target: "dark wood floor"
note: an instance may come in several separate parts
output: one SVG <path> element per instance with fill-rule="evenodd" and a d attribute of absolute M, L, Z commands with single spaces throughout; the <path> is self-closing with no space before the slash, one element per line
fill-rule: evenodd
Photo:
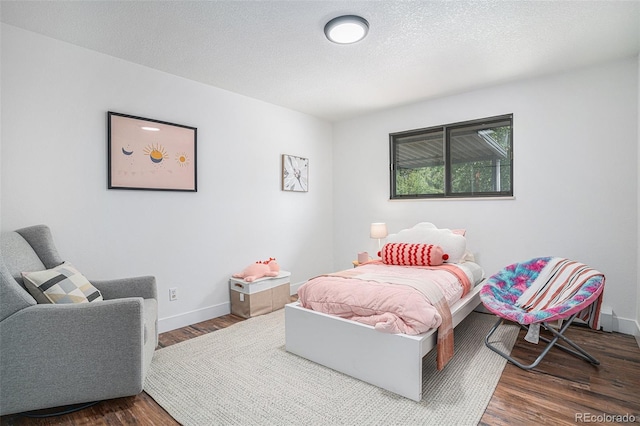
<path fill-rule="evenodd" d="M 579 326 L 573 326 L 566 332 L 568 336 L 601 361 L 601 366 L 595 367 L 558 350 L 552 350 L 541 364 L 533 371 L 524 371 L 510 364 L 506 366 L 495 392 L 481 420 L 481 425 L 574 425 L 588 419 L 591 424 L 616 423 L 616 418 L 602 418 L 603 415 L 616 416 L 633 415 L 636 423 L 640 423 L 640 350 L 634 337 L 617 333 L 596 332 Z M 1 417 L 0 425 L 178 425 L 152 398 L 144 392 L 137 396 L 104 401 L 94 406 L 72 414 L 41 419 L 27 418 L 15 415 Z M 160 335 L 160 346 L 164 347 L 226 327 L 243 320 L 235 315 L 227 315 L 169 332 Z M 523 358 L 527 362 L 536 358 L 531 352 L 540 349 L 522 340 L 522 331 L 511 355 Z"/>
<path fill-rule="evenodd" d="M 617 333 L 596 332 L 586 327 L 572 325 L 567 332 L 567 336 L 600 361 L 601 365 L 595 366 L 556 349 L 552 349 L 538 366 L 533 371 L 525 371 L 510 363 L 506 365 L 498 385 L 482 419 L 481 424 L 492 425 L 534 424 L 571 425 L 582 423 L 603 424 L 630 423 L 611 416 L 634 416 L 633 424 L 640 424 L 640 350 L 634 337 Z M 523 340 L 522 330 L 511 354 L 515 359 L 521 359 L 528 364 L 534 361 L 541 349 Z"/>

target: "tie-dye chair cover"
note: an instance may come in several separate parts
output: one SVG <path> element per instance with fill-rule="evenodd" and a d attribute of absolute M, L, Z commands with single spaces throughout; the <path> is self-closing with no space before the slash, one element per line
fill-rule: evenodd
<path fill-rule="evenodd" d="M 603 274 L 581 263 L 558 257 L 542 257 L 510 265 L 489 278 L 481 290 L 480 295 L 483 305 L 500 318 L 485 339 L 485 345 L 524 370 L 536 367 L 553 345 L 593 364 L 600 363 L 576 344 L 563 335 L 573 320 L 579 318 L 587 322 L 590 327 L 597 330 L 599 326 L 599 318 L 605 279 Z M 530 365 L 525 365 L 499 350 L 488 340 L 504 319 L 516 322 L 529 331 L 525 340 L 535 343 L 540 339 L 548 344 L 537 359 Z M 551 340 L 539 335 L 540 325 L 554 336 Z M 564 320 L 561 329 L 551 327 L 549 321 Z M 557 343 L 560 339 L 573 347 L 576 351 Z"/>

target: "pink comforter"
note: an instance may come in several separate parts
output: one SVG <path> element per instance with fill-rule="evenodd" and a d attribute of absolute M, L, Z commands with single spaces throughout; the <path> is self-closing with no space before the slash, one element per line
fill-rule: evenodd
<path fill-rule="evenodd" d="M 390 333 L 420 334 L 441 326 L 444 314 L 450 322 L 450 312 L 439 312 L 448 307 L 468 292 L 471 286 L 466 275 L 452 264 L 435 267 L 410 267 L 386 265 L 380 262 L 372 262 L 354 269 L 317 277 L 310 280 L 298 289 L 299 302 L 303 307 L 371 325 L 377 330 Z"/>

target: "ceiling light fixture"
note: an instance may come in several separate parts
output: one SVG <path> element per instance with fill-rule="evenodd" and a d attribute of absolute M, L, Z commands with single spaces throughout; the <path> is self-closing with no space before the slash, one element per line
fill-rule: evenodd
<path fill-rule="evenodd" d="M 369 22 L 360 16 L 350 15 L 346 15 L 337 17 L 331 20 L 325 25 L 324 30 L 326 37 L 332 42 L 340 44 L 349 44 L 357 42 L 363 39 L 367 35 L 369 28 Z"/>

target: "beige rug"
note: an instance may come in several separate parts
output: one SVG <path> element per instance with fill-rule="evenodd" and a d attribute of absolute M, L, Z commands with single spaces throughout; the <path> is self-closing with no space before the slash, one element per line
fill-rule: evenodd
<path fill-rule="evenodd" d="M 435 350 L 424 357 L 424 398 L 418 403 L 285 352 L 284 310 L 256 317 L 200 337 L 156 351 L 144 389 L 182 425 L 385 425 L 476 425 L 480 420 L 498 382 L 506 361 L 485 347 L 483 339 L 496 319 L 493 315 L 473 313 L 455 329 L 455 358 L 439 373 L 435 367 Z M 508 351 L 513 347 L 518 331 L 518 327 L 502 325 L 492 339 L 509 342 Z"/>

